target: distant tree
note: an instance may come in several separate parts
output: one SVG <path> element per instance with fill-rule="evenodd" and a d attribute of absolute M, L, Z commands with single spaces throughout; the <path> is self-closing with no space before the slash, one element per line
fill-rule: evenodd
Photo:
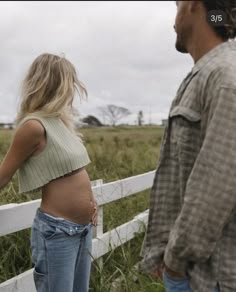
<path fill-rule="evenodd" d="M 109 121 L 107 122 L 113 126 L 115 126 L 120 119 L 125 117 L 131 114 L 131 113 L 127 108 L 121 107 L 114 105 L 111 104 L 106 106 L 100 107 L 98 108 L 102 115 L 104 120 Z"/>
<path fill-rule="evenodd" d="M 138 125 L 141 126 L 142 126 L 143 122 L 143 112 L 141 109 L 138 113 Z"/>
<path fill-rule="evenodd" d="M 100 127 L 98 126 L 103 126 L 103 125 L 100 121 L 99 119 L 94 116 L 90 115 L 88 115 L 88 116 L 82 119 L 82 122 L 89 124 L 87 125 L 95 126 Z"/>

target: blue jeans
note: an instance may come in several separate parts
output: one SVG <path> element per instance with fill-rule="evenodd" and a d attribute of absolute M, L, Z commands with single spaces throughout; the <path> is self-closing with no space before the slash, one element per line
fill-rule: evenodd
<path fill-rule="evenodd" d="M 87 225 L 78 224 L 65 220 L 62 218 L 58 218 L 42 213 L 38 208 L 32 227 L 31 239 L 32 259 L 34 267 L 34 280 L 37 292 L 87 292 L 89 288 L 89 283 L 91 264 L 92 234 L 92 224 L 85 224 Z"/>
<path fill-rule="evenodd" d="M 167 292 L 193 292 L 189 285 L 189 281 L 187 277 L 183 279 L 177 279 L 172 277 L 165 272 L 163 274 L 163 280 L 165 285 L 166 291 Z M 212 291 L 215 292 L 219 292 L 219 290 L 217 287 Z"/>

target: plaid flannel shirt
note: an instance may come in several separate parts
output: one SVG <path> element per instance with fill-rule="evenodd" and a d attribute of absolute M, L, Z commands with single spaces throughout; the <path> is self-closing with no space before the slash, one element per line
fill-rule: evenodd
<path fill-rule="evenodd" d="M 214 48 L 197 61 L 192 70 L 183 81 L 171 106 L 169 115 L 168 124 L 165 131 L 160 152 L 160 157 L 150 197 L 150 207 L 148 227 L 141 253 L 143 258 L 140 264 L 141 269 L 145 271 L 151 271 L 164 260 L 167 266 L 171 269 L 178 272 L 185 272 L 189 275 L 191 288 L 195 292 L 211 292 L 218 282 L 220 286 L 221 292 L 236 292 L 236 41 L 230 41 L 219 45 Z"/>

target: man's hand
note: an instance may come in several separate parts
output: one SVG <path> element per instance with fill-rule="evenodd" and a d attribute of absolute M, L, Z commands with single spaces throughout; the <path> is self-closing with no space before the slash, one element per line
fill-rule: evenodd
<path fill-rule="evenodd" d="M 160 264 L 156 267 L 156 268 L 151 274 L 151 276 L 155 279 L 159 279 L 163 280 L 163 273 L 164 271 L 170 276 L 177 279 L 181 279 L 186 278 L 186 274 L 184 273 L 182 273 L 176 272 L 167 267 L 164 262 Z"/>
<path fill-rule="evenodd" d="M 163 273 L 164 267 L 164 263 L 160 263 L 162 264 L 159 264 L 156 268 L 151 274 L 151 276 L 155 279 L 159 279 L 163 280 Z"/>
<path fill-rule="evenodd" d="M 165 263 L 164 265 L 164 269 L 168 275 L 169 275 L 174 278 L 179 279 L 181 279 L 186 278 L 186 274 L 184 273 L 176 272 L 172 270 L 169 268 L 168 267 Z"/>

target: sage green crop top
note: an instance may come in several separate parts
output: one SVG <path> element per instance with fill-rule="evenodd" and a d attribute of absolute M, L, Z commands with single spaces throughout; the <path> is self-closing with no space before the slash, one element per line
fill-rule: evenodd
<path fill-rule="evenodd" d="M 40 188 L 48 183 L 52 180 L 61 177 L 90 163 L 90 160 L 87 151 L 80 138 L 72 133 L 65 125 L 60 118 L 56 117 L 45 118 L 34 116 L 28 116 L 20 123 L 22 124 L 28 120 L 38 120 L 43 126 L 46 132 L 47 142 L 45 148 L 36 156 L 32 156 L 25 161 L 18 171 L 19 193 L 29 192 Z"/>

